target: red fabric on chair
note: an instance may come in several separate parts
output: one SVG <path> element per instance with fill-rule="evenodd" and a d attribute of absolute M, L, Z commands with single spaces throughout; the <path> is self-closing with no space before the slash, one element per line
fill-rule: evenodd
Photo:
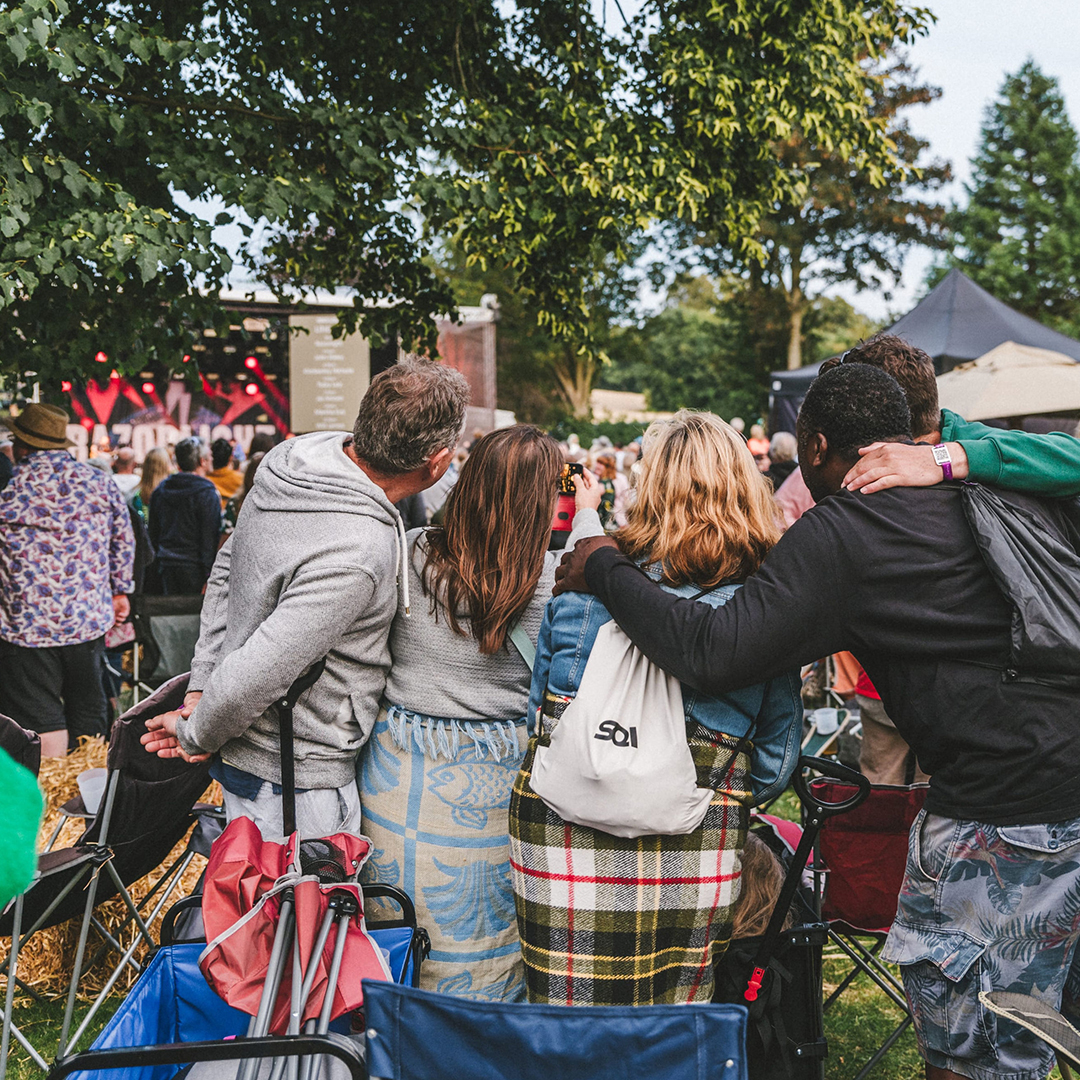
<path fill-rule="evenodd" d="M 306 968 L 332 892 L 343 891 L 352 895 L 360 907 L 348 924 L 345 949 L 331 1018 L 336 1018 L 359 1007 L 363 1002 L 362 979 L 392 979 L 380 948 L 369 935 L 363 918 L 363 895 L 357 883 L 323 884 L 315 876 L 300 874 L 296 833 L 284 844 L 264 841 L 257 826 L 249 818 L 235 818 L 214 843 L 207 866 L 202 911 L 208 944 L 200 959 L 200 968 L 210 984 L 229 1005 L 254 1016 L 258 1008 L 281 908 L 283 885 L 294 887 L 296 923 Z M 304 1021 L 318 1017 L 325 994 L 336 934 L 332 929 L 318 961 L 319 969 L 303 1015 Z M 368 840 L 342 833 L 325 838 L 343 853 L 350 873 L 357 873 L 369 856 Z M 292 965 L 290 950 L 272 1016 L 271 1031 L 283 1034 L 288 1024 Z"/>
<path fill-rule="evenodd" d="M 928 786 L 897 787 L 874 785 L 866 802 L 850 812 L 826 819 L 819 836 L 818 847 L 821 858 L 829 872 L 823 906 L 823 916 L 830 921 L 841 921 L 856 929 L 886 933 L 893 921 L 906 865 L 909 829 L 926 799 Z M 820 777 L 811 784 L 811 791 L 824 802 L 840 801 L 854 794 L 854 786 Z"/>

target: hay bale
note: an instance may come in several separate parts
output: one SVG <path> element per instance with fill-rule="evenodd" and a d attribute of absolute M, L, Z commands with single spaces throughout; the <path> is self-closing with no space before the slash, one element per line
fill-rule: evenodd
<path fill-rule="evenodd" d="M 19 978 L 37 992 L 46 996 L 61 996 L 66 992 L 73 968 L 81 917 L 36 933 L 19 955 Z M 78 794 L 77 776 L 85 770 L 106 765 L 106 744 L 99 738 L 81 738 L 79 748 L 65 757 L 43 759 L 38 779 L 46 800 L 46 810 L 39 837 L 39 848 L 43 849 L 62 817 L 58 809 Z M 134 927 L 118 931 L 128 913 L 124 900 L 117 897 L 97 906 L 96 915 L 109 931 L 126 949 L 137 935 Z M 119 956 L 110 948 L 99 963 L 85 970 L 80 981 L 80 1000 L 91 1000 L 102 988 Z M 185 851 L 186 835 L 175 847 L 160 867 L 131 886 L 130 893 L 137 903 L 148 894 L 162 874 Z M 205 859 L 196 855 L 183 875 L 165 910 L 176 900 L 192 892 L 205 865 Z M 54 846 L 60 848 L 72 845 L 83 831 L 83 822 L 74 818 L 66 823 Z M 90 929 L 86 960 L 93 957 L 104 940 L 95 928 Z M 221 804 L 221 788 L 213 782 L 200 801 Z M 137 975 L 129 965 L 118 982 L 117 989 L 125 993 Z M 160 930 L 161 916 L 150 927 L 156 941 Z M 135 957 L 141 962 L 148 950 L 143 942 Z M 6 988 L 6 959 L 0 986 Z"/>

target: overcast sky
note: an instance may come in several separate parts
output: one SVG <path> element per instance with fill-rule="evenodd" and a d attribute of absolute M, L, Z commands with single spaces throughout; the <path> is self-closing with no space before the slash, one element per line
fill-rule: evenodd
<path fill-rule="evenodd" d="M 1076 60 L 1080 44 L 1080 2 L 1076 0 L 925 0 L 938 19 L 930 34 L 913 45 L 909 55 L 924 81 L 942 88 L 942 97 L 930 105 L 913 108 L 910 113 L 911 128 L 930 142 L 930 154 L 950 160 L 957 180 L 945 197 L 965 201 L 961 183 L 970 176 L 969 162 L 977 147 L 985 107 L 998 93 L 1006 75 L 1014 73 L 1031 56 L 1044 72 L 1058 79 L 1072 123 L 1080 126 L 1080 66 Z M 931 256 L 922 249 L 909 255 L 902 284 L 888 305 L 879 295 L 841 291 L 860 309 L 877 318 L 908 311 L 921 291 L 921 281 Z"/>

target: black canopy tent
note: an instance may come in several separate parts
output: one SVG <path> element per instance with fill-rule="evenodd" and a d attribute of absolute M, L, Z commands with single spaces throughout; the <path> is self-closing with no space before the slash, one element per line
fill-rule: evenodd
<path fill-rule="evenodd" d="M 964 362 L 976 359 L 1006 341 L 1061 352 L 1080 362 L 1080 342 L 1056 331 L 1013 309 L 984 290 L 958 269 L 954 269 L 916 306 L 887 330 L 930 354 L 939 375 Z M 820 363 L 793 370 L 771 373 L 769 420 L 769 431 L 795 431 L 795 418 L 807 389 L 817 374 Z"/>

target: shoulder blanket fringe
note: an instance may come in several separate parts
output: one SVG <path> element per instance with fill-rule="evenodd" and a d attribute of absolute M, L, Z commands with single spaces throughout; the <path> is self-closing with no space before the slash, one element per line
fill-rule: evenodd
<path fill-rule="evenodd" d="M 484 721 L 437 718 L 414 712 L 393 704 L 387 704 L 386 711 L 388 726 L 395 745 L 402 750 L 408 749 L 411 742 L 427 757 L 433 760 L 444 759 L 451 762 L 471 753 L 473 760 L 481 761 L 487 758 L 500 763 L 504 758 L 523 759 L 525 749 L 519 740 L 518 726 L 524 721 Z"/>

